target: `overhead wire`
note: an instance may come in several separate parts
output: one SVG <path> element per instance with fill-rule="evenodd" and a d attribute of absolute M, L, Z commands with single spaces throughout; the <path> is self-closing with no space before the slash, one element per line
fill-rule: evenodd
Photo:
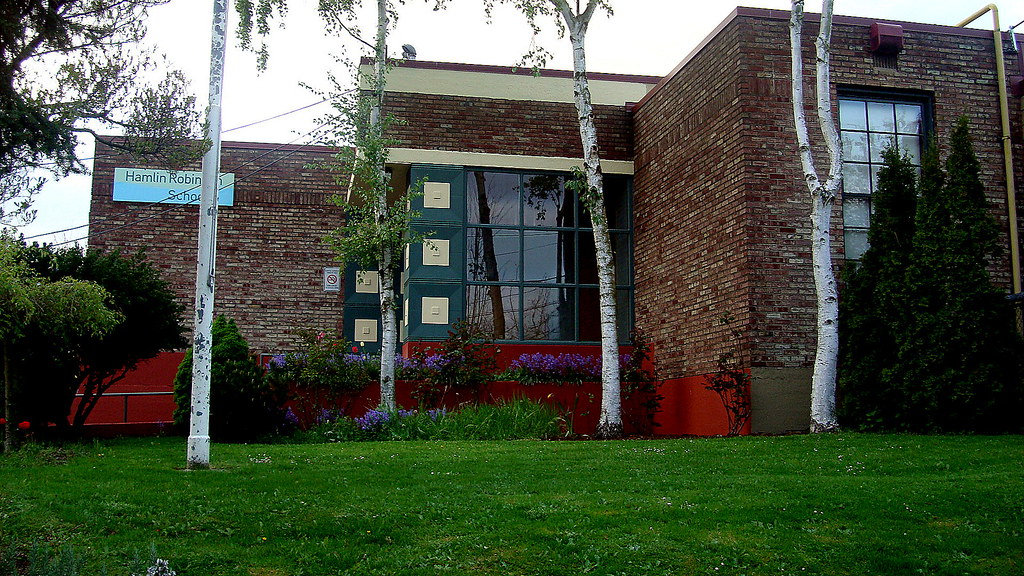
<path fill-rule="evenodd" d="M 319 101 L 309 104 L 269 117 L 240 126 L 234 127 L 221 132 L 226 133 L 247 128 L 290 115 L 324 103 L 329 101 L 331 98 L 326 98 Z M 90 161 L 99 158 L 111 157 L 114 155 L 105 155 L 78 159 L 82 162 Z M 57 164 L 55 161 L 39 163 L 35 168 L 40 168 Z M 353 91 L 351 90 L 341 93 L 344 95 Z"/>
<path fill-rule="evenodd" d="M 164 210 L 145 216 L 134 221 L 94 233 L 90 233 L 75 239 L 51 243 L 56 246 L 77 242 L 91 237 L 105 234 L 128 227 L 137 223 L 141 223 L 171 211 L 182 205 L 174 203 Z M 284 144 L 246 161 L 237 167 L 240 168 L 251 164 L 271 154 L 279 151 L 286 146 L 292 145 L 324 128 L 329 122 L 325 120 L 309 131 Z M 169 195 L 163 199 L 141 205 L 133 206 L 117 214 L 104 217 L 98 221 L 91 224 L 96 224 L 104 221 L 129 215 L 135 212 L 157 205 L 162 205 L 175 196 Z M 244 125 L 228 129 L 222 132 L 229 132 L 249 127 L 285 116 L 330 101 L 324 98 L 323 100 L 294 109 L 287 112 Z M 244 176 L 235 180 L 236 184 L 289 157 L 303 148 L 301 146 L 282 157 L 271 162 Z M 36 234 L 23 238 L 27 240 L 69 232 L 90 226 L 89 222 L 78 226 L 55 231 Z M 175 195 L 193 191 L 200 186 L 193 186 Z M 193 200 L 182 204 L 189 205 L 194 204 Z M 354 90 L 350 90 L 342 94 L 350 93 Z M 105 155 L 101 157 L 110 157 L 113 155 Z M 92 160 L 97 157 L 84 159 Z"/>
<path fill-rule="evenodd" d="M 168 205 L 162 210 L 138 218 L 130 222 L 97 230 L 92 230 L 84 236 L 70 240 L 50 244 L 56 246 L 68 244 L 107 234 L 137 225 L 177 209 L 184 205 L 194 205 L 195 199 L 184 203 Z M 249 178 L 303 150 L 305 146 L 298 146 L 281 157 L 273 160 L 234 180 L 236 184 Z M 291 144 L 304 137 L 312 134 L 324 128 L 327 123 L 325 122 L 291 142 L 280 145 L 276 148 L 268 151 L 256 158 L 247 161 L 239 166 L 246 166 Z M 136 207 L 122 213 L 104 218 L 104 221 L 133 213 L 145 208 L 163 204 L 173 196 L 169 196 L 161 200 Z M 181 192 L 182 193 L 193 191 L 200 186 L 194 186 Z"/>

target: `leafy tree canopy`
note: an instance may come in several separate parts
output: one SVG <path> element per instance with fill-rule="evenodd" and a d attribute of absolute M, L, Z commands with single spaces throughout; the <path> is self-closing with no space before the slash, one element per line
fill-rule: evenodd
<path fill-rule="evenodd" d="M 31 169 L 43 169 L 60 177 L 85 168 L 74 152 L 78 133 L 90 133 L 110 145 L 136 155 L 157 155 L 177 166 L 196 157 L 201 150 L 183 143 L 197 136 L 201 121 L 185 77 L 180 71 L 169 70 L 148 51 L 136 46 L 145 36 L 144 21 L 150 8 L 166 0 L 4 0 L 0 5 L 0 200 L 16 202 L 0 219 L 26 214 L 25 203 L 39 186 L 24 186 Z M 120 133 L 123 137 L 114 139 L 99 136 L 97 130 Z M 148 84 L 145 79 L 163 70 L 162 79 Z"/>
<path fill-rule="evenodd" d="M 97 250 L 83 251 L 77 247 L 61 248 L 34 245 L 23 249 L 23 260 L 40 276 L 55 282 L 70 278 L 98 283 L 110 294 L 111 305 L 124 320 L 102 338 L 85 338 L 79 344 L 80 358 L 74 374 L 76 384 L 80 384 L 84 397 L 71 419 L 72 425 L 81 426 L 103 393 L 120 380 L 141 361 L 156 356 L 160 351 L 184 348 L 188 344 L 184 334 L 186 329 L 181 322 L 181 307 L 167 284 L 142 252 L 127 256 L 119 252 L 103 253 Z"/>
<path fill-rule="evenodd" d="M 31 421 L 34 427 L 43 427 L 49 422 L 64 422 L 78 384 L 74 376 L 81 365 L 84 343 L 92 339 L 101 339 L 123 320 L 123 316 L 109 306 L 110 294 L 98 283 L 67 277 L 52 281 L 37 274 L 24 260 L 24 247 L 6 236 L 0 236 L 0 316 L 4 384 L 4 417 L 10 423 L 13 418 Z"/>

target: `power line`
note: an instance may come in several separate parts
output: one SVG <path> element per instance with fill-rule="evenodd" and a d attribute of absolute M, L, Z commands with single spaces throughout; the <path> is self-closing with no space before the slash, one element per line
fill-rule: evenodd
<path fill-rule="evenodd" d="M 307 109 L 329 101 L 329 97 L 319 101 L 267 118 L 244 125 L 224 130 L 223 133 L 226 133 L 250 127 L 272 120 L 279 118 Z"/>
<path fill-rule="evenodd" d="M 253 163 L 303 138 L 312 134 L 327 124 L 325 123 L 319 125 L 312 130 L 294 139 L 290 142 L 281 145 L 241 164 L 233 169 L 237 169 Z M 128 215 L 136 211 L 162 204 L 168 200 L 172 199 L 175 195 L 170 195 L 160 200 L 140 205 L 130 207 L 120 213 L 104 217 L 97 222 L 98 223 L 103 221 Z M 72 231 L 91 225 L 88 223 L 74 227 L 45 233 L 36 234 L 25 238 L 26 240 L 54 234 Z M 196 185 L 186 189 L 179 193 L 182 194 L 196 190 L 200 185 Z M 183 204 L 191 204 L 194 202 L 190 201 Z"/>
<path fill-rule="evenodd" d="M 224 130 L 223 133 L 226 133 L 247 128 L 290 115 L 309 108 L 328 102 L 331 98 L 326 98 L 316 102 L 306 105 L 266 118 L 252 122 L 251 123 Z M 55 165 L 58 162 L 45 162 L 37 165 L 36 168 Z M 95 160 L 98 157 L 80 158 L 80 162 Z M 350 90 L 341 94 L 344 95 L 354 91 Z M 113 155 L 105 155 L 104 157 L 110 157 Z"/>
<path fill-rule="evenodd" d="M 243 163 L 239 167 L 249 165 L 302 139 L 324 128 L 329 122 L 325 120 L 309 131 L 292 140 Z M 174 197 L 169 195 L 163 199 L 139 206 L 133 206 L 120 213 L 104 217 L 96 223 L 128 215 L 139 210 L 162 204 Z M 262 120 L 246 125 L 226 130 L 231 131 L 248 127 L 297 112 L 330 101 L 324 98 L 323 100 Z M 25 238 L 26 240 L 68 232 L 88 227 L 90 223 L 50 232 L 36 234 Z M 280 159 L 262 167 L 255 171 L 235 181 L 237 182 L 243 181 L 248 178 L 279 161 L 287 158 L 300 149 L 296 149 Z M 139 219 L 135 223 L 143 222 L 173 210 L 181 204 L 176 204 L 164 210 Z M 98 234 L 90 233 L 83 237 L 51 244 L 56 246 L 75 242 L 86 239 Z M 106 230 L 103 233 L 121 229 L 132 224 L 128 224 Z M 181 192 L 186 193 L 196 189 L 200 186 L 194 186 Z M 344 95 L 353 92 L 355 88 L 342 93 Z M 192 205 L 194 201 L 188 201 L 184 205 Z M 104 155 L 104 159 L 115 155 Z M 92 160 L 96 157 L 85 159 Z"/>
<path fill-rule="evenodd" d="M 85 236 L 61 242 L 56 242 L 50 245 L 58 246 L 72 243 L 103 235 L 134 226 L 177 209 L 183 204 L 173 204 L 160 211 L 139 218 L 133 221 L 96 231 L 91 231 Z M 279 162 L 288 158 L 304 148 L 300 146 L 281 157 L 261 166 L 240 178 L 236 178 L 235 183 L 241 182 L 257 174 Z M 256 158 L 247 161 L 240 166 L 244 166 L 278 151 L 300 139 L 324 128 L 328 124 L 324 122 L 305 134 L 300 136 L 289 143 L 283 144 L 272 150 L 268 151 Z M 169 196 L 161 200 L 133 208 L 116 215 L 106 217 L 102 220 L 107 220 L 131 214 L 133 212 L 152 206 L 161 205 L 173 196 Z M 194 190 L 199 186 L 194 186 L 182 192 L 182 193 Z M 88 226 L 86 225 L 64 230 L 69 231 Z M 191 200 L 183 205 L 191 205 L 195 202 Z M 63 231 L 48 233 L 55 234 Z M 37 237 L 42 235 L 32 236 Z"/>

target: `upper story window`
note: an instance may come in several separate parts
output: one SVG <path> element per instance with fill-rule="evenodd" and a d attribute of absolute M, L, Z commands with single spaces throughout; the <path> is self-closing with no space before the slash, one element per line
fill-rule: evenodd
<path fill-rule="evenodd" d="M 926 101 L 921 98 L 908 98 L 850 95 L 839 98 L 839 117 L 844 158 L 843 175 L 843 212 L 845 255 L 847 259 L 859 259 L 868 247 L 867 233 L 871 219 L 871 195 L 877 186 L 878 172 L 882 165 L 882 152 L 889 144 L 896 143 L 901 151 L 909 155 L 914 164 L 920 167 L 925 135 L 928 130 Z"/>
<path fill-rule="evenodd" d="M 465 318 L 499 340 L 550 341 L 600 341 L 596 258 L 590 219 L 562 174 L 466 170 L 466 269 Z M 630 181 L 625 176 L 607 176 L 605 185 L 606 205 L 615 255 L 621 335 L 628 334 L 631 306 L 631 222 L 629 206 Z"/>

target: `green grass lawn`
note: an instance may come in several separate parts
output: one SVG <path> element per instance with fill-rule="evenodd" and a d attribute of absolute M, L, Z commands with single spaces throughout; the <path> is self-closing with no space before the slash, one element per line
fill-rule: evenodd
<path fill-rule="evenodd" d="M 1024 447 L 1021 437 L 934 437 L 843 434 L 839 435 L 600 442 L 409 442 L 308 445 L 214 445 L 212 471 L 184 471 L 185 443 L 180 439 L 125 440 L 71 449 L 71 456 L 56 450 L 28 450 L 0 458 L 0 542 L 70 544 L 87 555 L 86 573 L 120 576 L 133 552 L 153 545 L 181 576 L 222 575 L 378 574 L 881 575 L 1020 575 L 1024 573 Z"/>

